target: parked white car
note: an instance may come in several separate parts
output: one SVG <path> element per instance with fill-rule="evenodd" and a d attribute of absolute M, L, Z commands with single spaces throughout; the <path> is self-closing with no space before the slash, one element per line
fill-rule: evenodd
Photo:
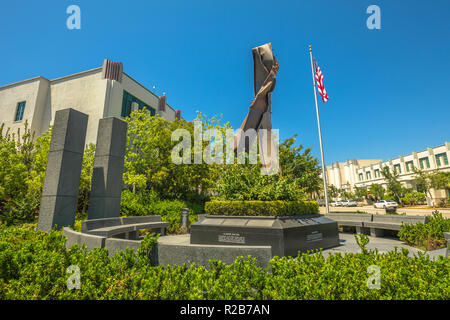
<path fill-rule="evenodd" d="M 386 209 L 389 208 L 397 208 L 398 206 L 398 205 L 395 201 L 387 200 L 380 200 L 374 204 L 374 208 Z"/>
<path fill-rule="evenodd" d="M 350 207 L 356 207 L 357 205 L 356 201 L 352 200 L 342 200 L 341 202 L 340 200 L 341 206 Z"/>
<path fill-rule="evenodd" d="M 330 204 L 330 206 L 334 207 L 341 206 L 341 205 L 340 201 L 332 201 Z"/>

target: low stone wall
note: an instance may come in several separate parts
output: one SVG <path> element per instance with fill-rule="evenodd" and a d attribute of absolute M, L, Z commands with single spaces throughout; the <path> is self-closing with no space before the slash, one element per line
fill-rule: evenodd
<path fill-rule="evenodd" d="M 104 248 L 106 239 L 107 238 L 98 236 L 77 232 L 67 227 L 63 228 L 63 235 L 67 237 L 66 245 L 67 249 L 76 244 L 81 246 L 86 245 L 88 251 L 90 251 L 97 247 Z"/>
<path fill-rule="evenodd" d="M 238 257 L 243 256 L 246 260 L 249 254 L 250 255 L 255 258 L 258 266 L 263 268 L 267 266 L 272 256 L 272 251 L 270 246 L 248 246 L 204 245 L 160 243 L 159 242 L 153 258 L 157 265 L 181 265 L 185 263 L 189 266 L 193 263 L 197 265 L 207 267 L 209 264 L 209 260 L 219 260 L 226 264 L 232 264 L 236 259 Z"/>
<path fill-rule="evenodd" d="M 227 264 L 232 264 L 238 256 L 243 256 L 246 260 L 249 255 L 256 258 L 257 264 L 261 267 L 266 267 L 272 257 L 271 246 L 237 246 L 215 245 L 191 245 L 189 242 L 189 234 L 180 236 L 171 236 L 161 237 L 157 245 L 152 251 L 151 262 L 155 265 L 181 265 L 185 263 L 189 265 L 193 263 L 197 265 L 208 266 L 208 260 L 220 260 Z M 115 254 L 128 248 L 136 251 L 141 245 L 141 241 L 115 238 L 107 238 L 78 232 L 66 227 L 63 231 L 63 235 L 67 237 L 66 247 L 69 248 L 76 244 L 81 246 L 86 245 L 88 251 L 98 248 L 106 248 L 110 257 Z"/>

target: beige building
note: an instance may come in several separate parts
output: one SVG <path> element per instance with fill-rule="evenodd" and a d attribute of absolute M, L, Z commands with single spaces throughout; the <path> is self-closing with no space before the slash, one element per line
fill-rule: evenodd
<path fill-rule="evenodd" d="M 383 161 L 379 159 L 368 159 L 364 160 L 354 159 L 352 160 L 348 160 L 344 162 L 337 162 L 331 165 L 326 167 L 327 181 L 328 185 L 333 185 L 339 189 L 343 189 L 348 192 L 353 192 L 354 186 L 358 181 L 357 170 L 362 167 L 369 166 Z"/>
<path fill-rule="evenodd" d="M 387 184 L 381 174 L 382 167 L 390 167 L 391 171 L 399 173 L 398 179 L 407 187 L 415 187 L 415 175 L 412 168 L 420 168 L 421 170 L 428 171 L 438 170 L 446 172 L 450 172 L 450 166 L 449 162 L 450 154 L 450 142 L 445 142 L 444 144 L 433 148 L 428 148 L 419 152 L 414 152 L 410 154 L 385 161 L 377 160 L 349 160 L 345 162 L 332 164 L 331 166 L 327 166 L 327 183 L 350 192 L 354 191 L 354 187 L 369 187 L 373 184 L 379 184 L 386 188 Z M 445 190 L 430 190 L 433 197 L 430 201 L 436 203 L 444 199 L 448 199 L 450 196 Z"/>
<path fill-rule="evenodd" d="M 88 126 L 86 136 L 86 143 L 95 143 L 99 119 L 112 116 L 124 118 L 130 114 L 134 109 L 146 107 L 152 115 L 158 114 L 170 121 L 180 117 L 180 111 L 174 109 L 167 104 L 165 96 L 159 97 L 139 83 L 129 75 L 123 72 L 122 64 L 105 60 L 103 66 L 60 78 L 49 80 L 41 76 L 0 87 L 0 123 L 5 123 L 5 127 L 10 127 L 14 133 L 27 120 L 36 136 L 46 132 L 53 123 L 55 112 L 61 109 L 72 108 L 89 115 Z"/>

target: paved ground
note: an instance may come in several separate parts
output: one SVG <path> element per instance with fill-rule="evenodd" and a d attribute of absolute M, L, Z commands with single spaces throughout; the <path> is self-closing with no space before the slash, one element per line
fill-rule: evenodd
<path fill-rule="evenodd" d="M 411 247 L 405 244 L 397 238 L 383 237 L 373 237 L 369 236 L 370 241 L 366 248 L 369 249 L 378 249 L 378 251 L 382 253 L 393 250 L 397 246 L 399 251 L 403 248 L 410 250 L 410 254 L 415 254 L 419 252 L 424 252 L 424 251 Z M 326 255 L 336 252 L 340 252 L 344 253 L 348 252 L 355 253 L 362 252 L 356 241 L 353 233 L 346 233 L 340 232 L 339 234 L 340 242 L 341 246 L 323 250 L 325 256 Z"/>
<path fill-rule="evenodd" d="M 369 237 L 370 241 L 366 249 L 374 249 L 376 248 L 382 253 L 393 250 L 396 246 L 400 251 L 402 247 L 409 250 L 411 256 L 420 252 L 426 252 L 412 247 L 405 244 L 397 238 L 383 237 Z M 340 246 L 323 250 L 324 256 L 327 256 L 331 253 L 339 252 L 344 253 L 357 253 L 362 251 L 356 242 L 353 233 L 345 233 L 339 232 Z M 161 236 L 158 241 L 160 243 L 176 245 L 189 245 L 190 241 L 190 237 L 189 233 L 184 235 L 166 236 Z M 435 257 L 441 254 L 445 254 L 445 249 L 442 249 L 429 253 L 429 255 Z"/>
<path fill-rule="evenodd" d="M 442 213 L 444 217 L 450 217 L 450 209 L 441 209 L 422 207 L 415 207 L 413 208 L 401 208 L 397 209 L 397 213 L 406 213 L 406 215 L 431 215 L 433 211 L 437 210 Z M 384 209 L 376 209 L 372 206 L 352 207 L 330 207 L 330 212 L 354 212 L 358 210 L 373 214 L 375 213 L 382 214 L 386 213 Z M 320 207 L 320 213 L 325 214 L 325 207 Z"/>

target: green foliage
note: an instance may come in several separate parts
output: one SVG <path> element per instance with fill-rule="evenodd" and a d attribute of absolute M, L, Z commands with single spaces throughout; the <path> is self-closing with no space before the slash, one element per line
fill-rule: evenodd
<path fill-rule="evenodd" d="M 368 194 L 368 191 L 366 187 L 356 187 L 355 185 L 355 194 L 356 198 L 361 200 L 367 198 Z"/>
<path fill-rule="evenodd" d="M 226 165 L 223 169 L 219 180 L 216 185 L 216 191 L 220 196 L 215 199 L 228 200 L 259 200 L 263 201 L 278 200 L 299 200 L 304 198 L 305 194 L 301 188 L 297 185 L 296 181 L 284 176 L 276 175 L 261 175 L 259 165 L 237 165 Z"/>
<path fill-rule="evenodd" d="M 412 191 L 407 193 L 402 197 L 402 201 L 404 204 L 413 205 L 420 204 L 426 202 L 426 195 L 423 193 L 415 191 Z"/>
<path fill-rule="evenodd" d="M 0 128 L 0 221 L 9 224 L 14 224 L 22 222 L 30 222 L 34 220 L 38 212 L 45 173 L 51 131 L 38 138 L 36 142 L 27 122 L 24 123 L 23 133 L 18 128 L 17 133 L 10 133 L 9 127 L 4 133 L 4 123 Z"/>
<path fill-rule="evenodd" d="M 169 233 L 180 233 L 181 229 L 180 222 L 181 208 L 189 208 L 189 217 L 190 223 L 196 222 L 198 218 L 197 214 L 205 212 L 204 211 L 203 205 L 192 202 L 181 200 L 160 200 L 156 194 L 145 190 L 134 193 L 128 190 L 124 190 L 122 193 L 121 202 L 121 214 L 124 216 L 136 216 L 157 215 L 161 216 L 162 220 L 169 223 L 169 225 L 166 231 Z"/>
<path fill-rule="evenodd" d="M 387 189 L 389 192 L 395 199 L 399 204 L 402 204 L 402 198 L 406 192 L 407 191 L 402 185 L 398 178 L 399 173 L 394 171 L 395 172 L 391 172 L 390 167 L 386 166 L 382 168 L 381 173 L 383 177 L 387 182 Z"/>
<path fill-rule="evenodd" d="M 169 121 L 158 116 L 152 116 L 144 110 L 132 112 L 128 119 L 127 148 L 124 165 L 125 165 L 124 181 L 135 191 L 144 189 L 155 192 L 160 199 L 179 199 L 193 201 L 203 201 L 209 197 L 208 191 L 214 180 L 215 166 L 204 163 L 194 164 L 194 152 L 195 148 L 191 147 L 191 155 L 187 155 L 192 164 L 177 164 L 172 161 L 172 151 L 179 141 L 171 141 L 172 133 L 176 130 L 186 130 L 192 138 L 194 134 L 194 123 L 183 120 Z M 205 122 L 205 128 L 209 123 L 199 114 L 201 121 Z M 217 122 L 213 123 L 218 126 Z"/>
<path fill-rule="evenodd" d="M 138 250 L 138 255 L 145 258 L 150 258 L 153 249 L 157 244 L 159 236 L 159 234 L 152 233 L 145 236 L 143 240 L 141 241 L 141 245 L 139 249 Z"/>
<path fill-rule="evenodd" d="M 213 215 L 242 216 L 288 216 L 319 213 L 318 203 L 314 201 L 212 201 L 205 203 L 205 210 L 206 214 Z"/>
<path fill-rule="evenodd" d="M 377 201 L 380 200 L 384 199 L 384 197 L 386 190 L 379 184 L 372 184 L 369 188 L 368 192 L 371 197 Z"/>
<path fill-rule="evenodd" d="M 91 187 L 92 176 L 93 172 L 93 168 L 95 153 L 95 145 L 91 142 L 84 151 L 83 161 L 82 166 L 80 180 L 79 192 L 78 197 L 78 203 L 77 205 L 78 211 L 83 213 L 87 212 Z"/>
<path fill-rule="evenodd" d="M 154 299 L 213 300 L 217 299 L 226 300 L 258 299 L 265 300 L 314 300 L 318 299 L 371 300 L 450 299 L 450 260 L 442 257 L 434 261 L 422 254 L 409 258 L 407 250 L 384 253 L 369 251 L 365 253 L 332 254 L 326 257 L 320 252 L 299 255 L 295 258 L 272 258 L 269 269 L 258 268 L 253 257 L 247 260 L 238 257 L 232 265 L 226 265 L 219 261 L 210 261 L 209 268 L 194 266 L 152 266 L 148 258 L 148 251 L 154 243 L 154 238 L 149 237 L 147 245 L 142 251 L 134 253 L 131 249 L 109 258 L 106 249 L 98 249 L 88 252 L 76 245 L 69 249 L 65 249 L 65 238 L 58 230 L 50 233 L 35 232 L 33 225 L 18 227 L 0 226 L 0 299 L 65 300 L 97 299 L 102 300 L 110 299 L 147 300 Z M 374 264 L 380 268 L 381 288 L 377 290 L 367 288 L 367 268 Z M 79 266 L 81 288 L 69 290 L 66 285 L 69 275 L 66 271 L 70 265 Z"/>
<path fill-rule="evenodd" d="M 434 211 L 427 224 L 419 223 L 414 225 L 410 224 L 403 225 L 398 234 L 399 238 L 408 244 L 429 250 L 432 250 L 445 247 L 445 243 L 446 243 L 443 232 L 450 232 L 450 219 L 444 217 L 438 211 Z"/>
<path fill-rule="evenodd" d="M 370 240 L 368 236 L 362 233 L 358 234 L 354 234 L 354 237 L 358 245 L 361 249 L 364 254 L 367 254 L 368 252 L 366 248 L 366 247 Z"/>
<path fill-rule="evenodd" d="M 320 173 L 321 169 L 319 165 L 319 160 L 311 154 L 312 148 L 307 148 L 303 151 L 303 145 L 295 146 L 297 134 L 292 137 L 284 140 L 279 146 L 279 159 L 282 175 L 291 181 L 295 183 L 298 188 L 311 195 L 316 194 L 322 189 L 322 180 L 320 177 Z"/>

